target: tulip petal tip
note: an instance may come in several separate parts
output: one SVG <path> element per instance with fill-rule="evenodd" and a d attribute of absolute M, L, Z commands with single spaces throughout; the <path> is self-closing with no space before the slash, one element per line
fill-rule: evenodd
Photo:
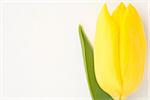
<path fill-rule="evenodd" d="M 135 9 L 135 8 L 130 2 L 127 8 L 130 9 Z"/>
<path fill-rule="evenodd" d="M 103 5 L 101 12 L 102 11 L 108 11 L 106 3 Z"/>
<path fill-rule="evenodd" d="M 126 5 L 122 2 L 120 2 L 119 6 L 124 6 Z"/>

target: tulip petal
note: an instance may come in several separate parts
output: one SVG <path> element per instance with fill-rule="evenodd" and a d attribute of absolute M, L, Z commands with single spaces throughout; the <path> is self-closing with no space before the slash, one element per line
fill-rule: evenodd
<path fill-rule="evenodd" d="M 137 87 L 139 84 L 141 80 L 143 75 L 145 62 L 146 56 L 146 43 L 145 34 L 142 23 L 141 19 L 136 10 L 130 3 L 126 10 L 122 21 L 121 23 L 120 34 L 120 63 L 122 76 L 123 86 L 123 91 L 122 95 L 127 95 L 134 91 Z"/>
<path fill-rule="evenodd" d="M 121 80 L 119 58 L 119 40 L 118 42 L 119 31 L 117 26 L 113 20 L 113 19 L 110 15 L 106 6 L 106 4 L 105 4 L 102 9 L 98 17 L 96 29 L 96 33 L 94 45 L 94 60 L 95 66 L 94 64 L 96 78 L 98 83 L 102 89 L 108 93 L 113 96 L 117 96 L 120 95 L 121 91 Z"/>
<path fill-rule="evenodd" d="M 112 16 L 119 28 L 120 28 L 120 25 L 122 21 L 124 13 L 126 9 L 126 8 L 124 4 L 124 3 L 121 2 L 119 5 L 118 7 L 117 5 L 117 7 L 113 12 Z"/>

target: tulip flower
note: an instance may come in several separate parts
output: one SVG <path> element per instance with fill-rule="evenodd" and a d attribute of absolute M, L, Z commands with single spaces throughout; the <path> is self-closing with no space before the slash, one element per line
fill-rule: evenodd
<path fill-rule="evenodd" d="M 142 22 L 140 17 L 138 13 L 134 7 L 130 4 L 126 7 L 122 2 L 114 11 L 112 15 L 110 15 L 106 5 L 105 3 L 103 7 L 99 14 L 96 26 L 96 34 L 94 44 L 94 66 L 95 74 L 97 82 L 102 89 L 113 97 L 118 96 L 120 97 L 127 96 L 136 90 L 139 85 L 141 81 L 143 76 L 146 57 L 146 41 L 145 34 Z"/>
<path fill-rule="evenodd" d="M 82 48 L 87 78 L 90 90 L 93 100 L 112 100 L 116 98 L 116 96 L 120 100 L 124 97 L 128 96 L 129 95 L 136 90 L 139 85 L 141 81 L 143 76 L 145 63 L 146 59 L 146 41 L 145 34 L 142 22 L 140 17 L 138 13 L 134 7 L 130 4 L 126 7 L 123 3 L 119 3 L 121 4 L 113 11 L 112 15 L 110 15 L 106 5 L 105 3 L 103 7 L 99 14 L 96 26 L 96 32 L 94 44 L 93 48 L 80 25 L 79 27 L 79 31 Z"/>

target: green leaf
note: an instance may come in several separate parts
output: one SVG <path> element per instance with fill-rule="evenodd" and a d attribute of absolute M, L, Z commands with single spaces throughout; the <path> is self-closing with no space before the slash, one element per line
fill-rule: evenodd
<path fill-rule="evenodd" d="M 93 50 L 92 46 L 89 41 L 85 34 L 85 32 L 83 30 L 81 25 L 79 25 L 79 34 L 81 43 L 83 56 L 85 67 L 87 79 L 91 95 L 93 100 L 113 100 L 113 98 L 111 96 L 101 89 L 96 80 L 94 69 L 94 59 Z"/>

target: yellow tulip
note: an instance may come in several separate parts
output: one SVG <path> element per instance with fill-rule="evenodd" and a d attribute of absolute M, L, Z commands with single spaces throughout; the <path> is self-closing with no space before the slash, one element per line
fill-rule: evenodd
<path fill-rule="evenodd" d="M 112 17 L 109 13 L 106 5 L 105 3 L 98 17 L 96 28 L 96 33 L 94 45 L 94 66 L 97 83 L 99 84 L 102 89 L 114 97 L 115 96 L 120 96 L 120 97 L 129 95 L 130 94 L 136 90 L 142 79 L 145 64 L 146 56 L 146 41 L 145 34 L 142 22 L 140 17 L 138 13 L 134 7 L 130 4 L 126 7 L 122 2 L 114 11 L 112 15 Z"/>

